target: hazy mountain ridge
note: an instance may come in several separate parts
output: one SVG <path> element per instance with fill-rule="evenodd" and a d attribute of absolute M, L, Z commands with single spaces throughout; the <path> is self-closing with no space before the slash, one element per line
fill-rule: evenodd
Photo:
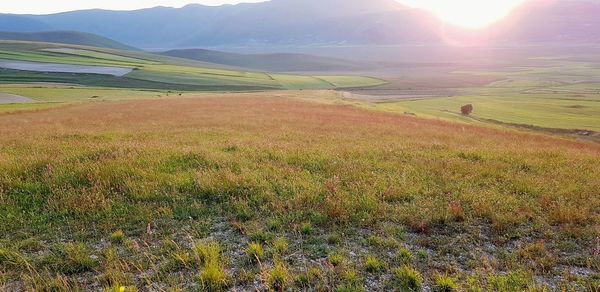
<path fill-rule="evenodd" d="M 328 71 L 355 70 L 361 68 L 365 68 L 366 64 L 339 59 L 302 54 L 285 53 L 271 54 L 241 54 L 201 49 L 182 49 L 180 50 L 172 50 L 160 53 L 163 55 L 225 65 L 260 70 L 278 72 L 309 71 Z"/>
<path fill-rule="evenodd" d="M 393 0 L 274 0 L 260 3 L 216 6 L 207 6 L 195 4 L 179 8 L 160 7 L 130 11 L 85 10 L 46 15 L 0 15 L 0 31 L 75 30 L 101 35 L 121 42 L 140 47 L 157 48 L 211 46 L 238 46 L 257 45 L 280 46 L 315 45 L 377 45 L 443 43 L 449 38 L 469 36 L 469 38 L 484 39 L 491 42 L 517 42 L 521 43 L 570 41 L 579 42 L 593 42 L 600 39 L 600 30 L 596 29 L 600 23 L 600 4 L 582 0 L 564 1 L 538 0 L 525 4 L 514 12 L 514 16 L 481 31 L 467 31 L 445 25 L 432 15 L 421 10 L 408 8 Z"/>
<path fill-rule="evenodd" d="M 104 37 L 93 34 L 73 31 L 46 31 L 44 32 L 0 32 L 0 40 L 8 40 L 25 41 L 40 42 L 57 43 L 77 45 L 126 50 L 138 50 L 135 48 Z"/>

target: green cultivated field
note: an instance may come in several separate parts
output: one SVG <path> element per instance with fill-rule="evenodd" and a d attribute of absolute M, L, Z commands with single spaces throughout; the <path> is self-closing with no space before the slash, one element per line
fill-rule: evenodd
<path fill-rule="evenodd" d="M 63 83 L 71 83 L 83 85 L 114 87 L 201 91 L 233 91 L 291 89 L 333 89 L 345 87 L 361 87 L 378 85 L 384 82 L 373 78 L 357 76 L 334 76 L 330 77 L 336 82 L 327 81 L 328 76 L 317 77 L 283 74 L 271 74 L 260 72 L 253 72 L 241 69 L 222 69 L 220 65 L 173 58 L 146 53 L 54 44 L 19 42 L 0 42 L 0 60 L 7 60 L 108 67 L 131 68 L 132 72 L 121 78 L 95 74 L 79 74 L 30 72 L 10 70 L 0 70 L 0 83 L 48 82 Z"/>
<path fill-rule="evenodd" d="M 468 123 L 525 128 L 555 133 L 572 134 L 576 136 L 600 141 L 600 100 L 600 70 L 591 63 L 584 63 L 576 61 L 534 58 L 527 62 L 534 62 L 523 67 L 515 67 L 511 66 L 491 68 L 486 70 L 454 70 L 432 80 L 429 86 L 438 90 L 433 93 L 428 86 L 426 77 L 421 83 L 406 85 L 400 82 L 395 83 L 397 89 L 385 91 L 385 95 L 373 100 L 362 98 L 359 92 L 353 102 L 368 108 L 438 119 Z M 453 84 L 444 87 L 442 93 L 435 87 L 436 81 L 443 84 L 445 80 L 465 79 L 465 84 L 470 80 L 477 80 L 486 77 L 491 77 L 500 80 L 479 86 Z M 470 117 L 461 116 L 460 107 L 470 103 L 475 107 Z M 372 90 L 366 89 L 366 96 L 380 94 L 375 86 Z M 393 96 L 384 99 L 387 94 Z M 420 96 L 421 91 L 426 93 Z M 587 134 L 582 136 L 577 133 Z"/>

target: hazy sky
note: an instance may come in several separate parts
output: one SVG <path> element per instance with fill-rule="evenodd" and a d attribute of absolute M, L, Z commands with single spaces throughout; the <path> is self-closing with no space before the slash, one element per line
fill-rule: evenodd
<path fill-rule="evenodd" d="M 207 5 L 233 4 L 241 2 L 261 2 L 265 0 L 0 0 L 0 13 L 35 14 L 41 14 L 93 8 L 99 8 L 121 10 L 128 10 L 158 6 L 163 6 L 180 7 L 190 3 L 199 3 Z M 396 0 L 409 4 L 417 4 L 427 2 L 448 2 L 452 0 Z M 489 0 L 489 2 L 502 2 L 502 0 Z M 486 0 L 478 0 L 484 2 Z"/>

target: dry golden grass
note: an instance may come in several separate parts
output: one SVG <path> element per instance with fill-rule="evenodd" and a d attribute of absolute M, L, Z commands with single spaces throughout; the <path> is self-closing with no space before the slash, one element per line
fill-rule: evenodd
<path fill-rule="evenodd" d="M 324 259 L 339 246 L 358 253 L 365 234 L 387 234 L 391 240 L 404 242 L 404 233 L 412 234 L 408 243 L 414 253 L 423 255 L 416 264 L 429 283 L 436 272 L 457 273 L 457 268 L 492 273 L 515 269 L 539 273 L 555 285 L 576 285 L 589 279 L 583 276 L 573 283 L 562 284 L 555 275 L 581 268 L 592 273 L 599 270 L 592 254 L 598 234 L 600 202 L 600 145 L 508 130 L 489 129 L 368 111 L 351 107 L 304 102 L 297 99 L 298 95 L 324 94 L 320 92 L 225 94 L 192 98 L 80 104 L 54 109 L 0 115 L 0 232 L 0 248 L 12 251 L 26 238 L 35 236 L 49 245 L 79 241 L 94 247 L 101 238 L 108 239 L 115 230 L 123 230 L 126 236 L 120 250 L 127 258 L 115 260 L 128 267 L 127 274 L 156 269 L 157 275 L 132 282 L 141 289 L 156 281 L 170 287 L 189 288 L 185 275 L 199 275 L 199 267 L 186 263 L 175 274 L 159 269 L 164 248 L 155 248 L 164 238 L 177 242 L 213 236 L 224 246 L 224 255 L 232 258 L 232 286 L 251 289 L 262 271 L 248 272 L 237 264 L 244 262 L 247 242 L 290 238 L 289 256 L 282 258 L 291 272 L 308 268 L 291 259 L 299 248 L 303 257 Z M 92 285 L 95 275 L 119 274 L 115 267 L 101 261 L 82 279 L 58 272 L 49 279 L 68 279 L 70 285 Z M 361 277 L 343 280 L 354 271 L 345 269 L 322 285 L 331 288 L 355 285 Z M 0 267 L 21 284 L 33 276 L 27 269 L 1 263 Z M 34 253 L 22 252 L 41 271 L 60 265 L 60 258 L 38 259 Z M 522 249 L 521 259 L 504 256 L 519 243 L 532 244 L 544 241 L 545 245 Z M 563 254 L 556 262 L 537 264 L 533 258 L 540 249 L 550 255 Z M 401 246 L 397 244 L 383 247 L 363 247 L 379 258 Z M 477 260 L 483 256 L 495 256 L 495 272 Z M 388 287 L 383 278 L 371 281 L 368 289 Z M 343 234 L 339 243 L 326 243 L 332 232 Z M 353 263 L 361 269 L 361 259 L 372 255 L 362 253 Z M 494 250 L 481 251 L 486 244 L 493 244 Z M 394 260 L 384 263 L 393 271 Z M 266 258 L 264 264 L 270 266 L 274 259 Z M 228 232 L 219 229 L 224 222 Z"/>

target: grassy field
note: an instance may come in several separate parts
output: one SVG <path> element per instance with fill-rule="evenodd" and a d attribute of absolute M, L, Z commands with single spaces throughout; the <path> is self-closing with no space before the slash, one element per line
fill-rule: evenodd
<path fill-rule="evenodd" d="M 148 53 L 66 45 L 22 42 L 0 42 L 0 59 L 61 64 L 128 68 L 134 71 L 120 78 L 97 74 L 76 74 L 32 72 L 9 70 L 0 70 L 0 83 L 31 82 L 55 82 L 97 86 L 175 90 L 204 91 L 237 91 L 260 90 L 289 89 L 330 89 L 352 87 L 365 87 L 383 84 L 382 80 L 368 77 L 356 76 L 324 76 L 319 78 L 308 76 L 284 74 L 271 74 L 260 72 L 253 72 L 242 69 L 223 69 L 221 65 L 167 57 Z M 328 77 L 339 82 L 333 82 L 325 81 Z"/>
<path fill-rule="evenodd" d="M 227 290 L 395 291 L 587 291 L 600 290 L 599 225 L 600 211 L 600 145 L 545 136 L 422 119 L 336 104 L 337 92 L 286 91 L 265 93 L 207 94 L 198 97 L 85 103 L 32 112 L 0 114 L 0 290 L 61 291 L 88 290 L 127 291 Z M 333 104 L 315 103 L 326 99 Z"/>
<path fill-rule="evenodd" d="M 599 70 L 594 66 L 594 62 L 583 62 L 566 59 L 561 61 L 550 58 L 532 58 L 525 61 L 505 60 L 493 65 L 480 65 L 481 69 L 475 70 L 458 69 L 468 65 L 462 65 L 423 72 L 416 70 L 414 76 L 406 78 L 391 77 L 389 85 L 358 91 L 354 100 L 362 101 L 362 106 L 387 111 L 415 115 L 423 117 L 468 123 L 524 128 L 557 133 L 570 133 L 581 138 L 591 138 L 576 133 L 593 134 L 593 140 L 600 141 L 600 85 Z M 469 118 L 461 115 L 460 107 L 471 103 L 475 109 Z M 473 80 L 479 80 L 484 82 L 476 85 Z M 365 93 L 366 99 L 360 96 Z M 396 73 L 398 77 L 404 74 Z M 372 94 L 376 98 L 369 98 Z"/>

